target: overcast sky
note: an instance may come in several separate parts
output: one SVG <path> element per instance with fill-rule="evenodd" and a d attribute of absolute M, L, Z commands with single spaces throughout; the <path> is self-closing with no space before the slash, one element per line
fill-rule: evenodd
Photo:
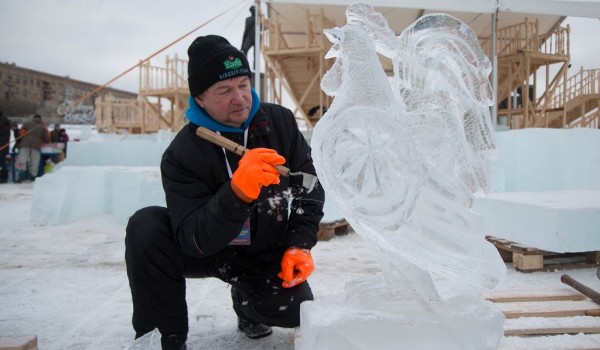
<path fill-rule="evenodd" d="M 172 56 L 176 54 L 187 59 L 186 49 L 196 36 L 215 34 L 223 35 L 236 47 L 240 48 L 245 18 L 250 14 L 248 10 L 252 0 L 179 0 L 175 1 L 119 0 L 0 0 L 0 62 L 14 62 L 19 66 L 87 82 L 102 84 L 117 76 L 139 62 L 230 7 L 235 7 L 218 19 L 208 24 L 151 60 L 154 65 L 164 66 L 165 55 Z M 585 18 L 568 18 L 564 25 L 571 24 L 571 72 L 583 65 L 586 69 L 600 68 L 600 47 L 597 43 L 600 36 L 600 20 Z M 111 87 L 138 92 L 138 73 L 137 69 L 113 83 Z"/>
<path fill-rule="evenodd" d="M 166 54 L 172 57 L 176 54 L 187 60 L 187 48 L 194 38 L 200 35 L 219 34 L 225 37 L 237 48 L 241 46 L 245 18 L 250 15 L 249 8 L 252 0 L 180 0 L 174 1 L 116 0 L 0 0 L 0 62 L 14 62 L 19 66 L 87 82 L 103 84 L 207 21 L 233 6 L 232 10 L 187 37 L 151 60 L 154 65 L 164 66 Z M 111 87 L 138 92 L 138 73 L 137 69 L 113 83 Z"/>

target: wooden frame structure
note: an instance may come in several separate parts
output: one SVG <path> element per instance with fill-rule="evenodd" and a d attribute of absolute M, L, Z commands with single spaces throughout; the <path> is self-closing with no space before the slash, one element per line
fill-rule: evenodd
<path fill-rule="evenodd" d="M 568 79 L 567 72 L 570 60 L 569 41 L 570 28 L 558 26 L 546 34 L 540 34 L 538 23 L 525 18 L 524 22 L 496 29 L 496 41 L 498 68 L 498 124 L 514 129 L 533 127 L 567 128 L 576 127 L 600 128 L 600 69 L 582 70 Z M 332 102 L 332 97 L 326 95 L 320 88 L 321 77 L 331 68 L 334 60 L 324 58 L 331 45 L 323 33 L 323 29 L 336 27 L 336 23 L 327 17 L 322 10 L 312 14 L 307 10 L 296 14 L 304 17 L 304 27 L 283 33 L 282 22 L 286 20 L 275 11 L 266 16 L 259 10 L 258 17 L 261 24 L 261 50 L 265 63 L 264 81 L 261 98 L 265 101 L 284 105 L 284 90 L 295 106 L 294 113 L 299 122 L 312 129 Z M 176 57 L 166 59 L 166 67 L 151 66 L 150 62 L 140 63 L 139 100 L 134 102 L 124 101 L 109 97 L 96 100 L 96 124 L 98 130 L 108 132 L 123 130 L 133 133 L 151 133 L 162 129 L 179 130 L 186 122 L 184 113 L 187 106 L 188 93 L 187 78 L 187 61 Z M 481 38 L 482 46 L 491 57 L 491 38 Z M 295 40 L 288 40 L 291 35 Z"/>
<path fill-rule="evenodd" d="M 570 27 L 557 27 L 547 35 L 538 35 L 538 24 L 525 18 L 525 22 L 497 30 L 498 64 L 498 77 L 499 82 L 497 94 L 499 103 L 498 118 L 511 129 L 538 127 L 566 128 L 571 127 L 598 127 L 598 109 L 600 97 L 599 83 L 600 79 L 599 70 L 582 70 L 567 80 L 567 72 L 570 60 L 569 39 Z M 552 66 L 559 67 L 551 77 Z M 545 73 L 544 79 L 539 78 L 540 70 Z M 484 47 L 490 46 L 485 42 Z"/>
<path fill-rule="evenodd" d="M 146 133 L 159 130 L 158 125 L 158 119 L 153 117 L 153 111 L 149 110 L 141 110 L 145 106 L 138 100 L 131 100 L 115 98 L 112 94 L 107 96 L 98 98 L 95 102 L 96 122 L 96 128 L 98 132 L 109 133 L 118 133 L 124 131 L 128 133 Z"/>
<path fill-rule="evenodd" d="M 320 83 L 323 76 L 333 63 L 332 60 L 326 60 L 324 56 L 331 46 L 323 34 L 323 29 L 335 27 L 335 23 L 329 20 L 322 12 L 316 14 L 304 13 L 306 21 L 301 35 L 304 36 L 304 42 L 302 46 L 290 46 L 283 35 L 279 16 L 268 18 L 261 15 L 262 31 L 262 52 L 265 62 L 265 80 L 269 86 L 263 99 L 270 102 L 282 104 L 283 88 L 292 100 L 296 107 L 294 113 L 298 119 L 302 120 L 310 130 L 325 112 L 325 107 L 331 104 L 332 99 L 321 90 Z"/>
<path fill-rule="evenodd" d="M 499 124 L 503 124 L 512 129 L 535 127 L 567 128 L 574 127 L 600 127 L 600 70 L 584 70 L 568 79 L 567 74 L 570 60 L 569 41 L 570 28 L 558 26 L 547 34 L 540 34 L 537 21 L 531 22 L 526 17 L 524 22 L 496 30 L 496 41 L 498 64 L 498 88 L 497 95 Z M 331 97 L 324 95 L 319 84 L 323 75 L 330 67 L 332 62 L 323 58 L 330 47 L 321 29 L 334 27 L 335 23 L 327 18 L 322 12 L 314 14 L 305 12 L 306 28 L 298 28 L 295 38 L 304 35 L 304 43 L 291 48 L 281 30 L 280 22 L 285 21 L 275 11 L 270 18 L 261 17 L 263 54 L 265 58 L 267 80 L 271 88 L 265 99 L 270 102 L 281 103 L 281 87 L 283 86 L 296 106 L 295 114 L 305 121 L 308 128 L 312 128 L 323 114 L 323 108 L 330 105 Z M 491 39 L 482 39 L 482 47 L 491 58 Z M 315 106 L 320 107 L 317 113 L 309 117 L 309 111 Z M 545 79 L 537 79 L 541 71 L 545 71 Z"/>
<path fill-rule="evenodd" d="M 152 66 L 149 61 L 139 63 L 139 97 L 136 101 L 117 99 L 109 97 L 96 101 L 96 129 L 103 132 L 116 132 L 120 130 L 124 130 L 130 133 L 152 133 L 162 129 L 169 129 L 177 132 L 186 122 L 184 113 L 188 103 L 189 91 L 187 81 L 187 60 L 180 59 L 176 54 L 173 58 L 166 56 L 166 67 Z M 163 106 L 167 107 L 168 111 L 163 111 Z"/>

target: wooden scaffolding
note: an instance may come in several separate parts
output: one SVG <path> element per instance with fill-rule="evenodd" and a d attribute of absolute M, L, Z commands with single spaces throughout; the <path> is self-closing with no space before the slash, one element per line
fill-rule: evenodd
<path fill-rule="evenodd" d="M 567 128 L 572 127 L 599 127 L 600 79 L 600 70 L 583 70 L 567 79 L 570 58 L 569 45 L 569 27 L 558 26 L 547 35 L 539 34 L 538 23 L 525 18 L 524 22 L 497 30 L 496 41 L 498 64 L 498 123 L 512 129 L 535 127 Z M 321 31 L 336 25 L 321 12 L 319 13 L 304 13 L 306 26 L 293 33 L 295 43 L 300 35 L 305 39 L 300 45 L 290 46 L 279 24 L 286 20 L 273 11 L 270 18 L 262 18 L 262 48 L 265 61 L 267 80 L 270 87 L 265 100 L 281 104 L 281 91 L 283 86 L 296 107 L 295 113 L 299 119 L 304 119 L 308 128 L 312 128 L 323 114 L 323 109 L 330 105 L 332 99 L 321 91 L 320 82 L 323 75 L 330 67 L 333 60 L 325 60 L 324 56 L 331 46 Z M 489 38 L 480 40 L 484 49 L 491 58 L 491 43 Z"/>
<path fill-rule="evenodd" d="M 304 122 L 307 128 L 311 129 L 325 112 L 325 108 L 331 104 L 331 97 L 326 95 L 320 88 L 321 79 L 333 63 L 331 59 L 327 60 L 323 57 L 332 46 L 323 33 L 323 29 L 335 27 L 334 23 L 325 16 L 323 12 L 312 14 L 308 12 L 300 14 L 305 16 L 305 27 L 299 31 L 304 40 L 301 46 L 291 46 L 286 39 L 281 28 L 281 18 L 277 16 L 267 18 L 261 15 L 262 31 L 262 52 L 265 62 L 265 79 L 268 85 L 264 99 L 270 102 L 282 104 L 283 88 L 295 105 L 294 113 L 298 119 Z"/>
<path fill-rule="evenodd" d="M 496 30 L 496 41 L 498 64 L 498 86 L 497 90 L 498 112 L 497 123 L 511 129 L 534 127 L 566 128 L 575 127 L 589 127 L 598 128 L 600 124 L 600 69 L 582 69 L 571 77 L 566 77 L 570 62 L 569 39 L 569 27 L 558 26 L 547 34 L 540 34 L 537 21 L 526 21 Z M 282 31 L 282 21 L 286 20 L 274 12 L 267 17 L 259 13 L 261 24 L 261 49 L 265 64 L 262 100 L 285 105 L 284 91 L 294 105 L 296 118 L 309 129 L 313 128 L 333 100 L 320 89 L 321 78 L 330 69 L 334 60 L 324 58 L 331 45 L 323 33 L 323 29 L 336 27 L 336 23 L 325 16 L 322 10 L 313 14 L 307 11 L 297 14 L 304 17 L 304 27 L 295 29 L 293 33 Z M 133 102 L 107 97 L 96 101 L 96 123 L 98 131 L 111 132 L 122 130 L 132 133 L 151 133 L 162 129 L 179 130 L 186 122 L 184 113 L 187 106 L 188 93 L 187 78 L 187 61 L 176 57 L 166 59 L 166 67 L 152 66 L 149 61 L 140 65 L 139 99 Z M 491 38 L 481 38 L 482 47 L 490 57 Z"/>
<path fill-rule="evenodd" d="M 137 101 L 116 99 L 111 96 L 96 101 L 96 128 L 101 132 L 114 132 L 125 131 L 131 133 L 152 133 L 162 129 L 169 129 L 177 132 L 185 123 L 185 110 L 187 106 L 189 93 L 187 81 L 187 60 L 180 59 L 176 54 L 173 58 L 166 56 L 166 67 L 153 66 L 149 61 L 139 63 L 139 96 Z"/>
<path fill-rule="evenodd" d="M 583 70 L 567 79 L 567 72 L 570 65 L 569 35 L 570 27 L 558 27 L 546 35 L 539 35 L 538 30 L 538 23 L 525 20 L 525 22 L 497 30 L 498 66 L 498 121 L 512 129 L 535 127 L 547 127 L 558 128 L 598 126 L 598 103 L 600 99 L 599 80 L 599 70 Z M 490 46 L 488 42 L 483 42 L 485 49 Z"/>

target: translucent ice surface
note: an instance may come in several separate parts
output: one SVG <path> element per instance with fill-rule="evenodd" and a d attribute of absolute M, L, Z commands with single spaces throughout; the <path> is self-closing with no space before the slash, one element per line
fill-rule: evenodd
<path fill-rule="evenodd" d="M 316 126 L 312 139 L 313 153 L 320 179 L 358 233 L 365 236 L 392 259 L 404 259 L 439 277 L 458 281 L 476 288 L 493 287 L 504 277 L 504 265 L 493 247 L 485 241 L 480 218 L 469 209 L 475 194 L 487 190 L 489 181 L 488 158 L 494 154 L 489 108 L 492 101 L 492 93 L 488 79 L 490 64 L 469 27 L 451 16 L 441 14 L 424 16 L 396 37 L 380 14 L 374 12 L 369 5 L 357 4 L 347 9 L 348 24 L 325 32 L 334 45 L 328 55 L 337 59 L 322 81 L 323 90 L 335 97 L 333 104 Z M 395 76 L 392 87 L 379 62 L 377 52 L 389 56 L 395 64 Z"/>
<path fill-rule="evenodd" d="M 376 276 L 362 279 L 348 284 L 346 298 L 327 297 L 317 301 L 303 303 L 301 309 L 301 324 L 300 335 L 295 345 L 298 350 L 348 350 L 393 349 L 470 350 L 495 349 L 502 336 L 502 332 L 490 332 L 490 329 L 502 329 L 504 320 L 503 314 L 496 311 L 496 306 L 471 295 L 459 295 L 443 302 L 432 302 L 425 305 L 405 296 L 402 291 L 390 287 L 380 276 Z M 437 310 L 434 318 L 428 309 Z"/>
<path fill-rule="evenodd" d="M 405 310 L 420 320 L 431 320 L 431 331 L 454 335 L 451 325 L 462 318 L 450 321 L 442 313 L 457 312 L 468 303 L 487 311 L 481 317 L 494 319 L 484 331 L 477 330 L 482 338 L 499 340 L 502 333 L 502 315 L 495 307 L 481 306 L 486 302 L 478 295 L 482 288 L 492 288 L 504 279 L 507 270 L 496 249 L 486 241 L 482 219 L 469 209 L 476 194 L 483 194 L 489 186 L 489 160 L 495 153 L 490 116 L 493 93 L 488 78 L 491 66 L 469 26 L 450 16 L 438 14 L 424 16 L 407 28 L 397 37 L 389 28 L 385 19 L 369 5 L 355 4 L 347 8 L 347 25 L 324 31 L 334 45 L 327 56 L 337 60 L 322 80 L 322 90 L 336 98 L 316 127 L 312 137 L 313 155 L 320 181 L 357 233 L 367 239 L 377 251 L 388 288 L 416 302 L 418 310 Z M 456 348 L 493 349 L 495 342 L 477 341 L 457 335 Z M 390 81 L 381 66 L 378 54 L 391 59 L 395 77 Z M 473 326 L 472 316 L 464 314 L 462 321 L 466 328 Z M 301 330 L 312 341 L 318 336 L 310 331 L 310 327 Z M 409 327 L 411 317 L 393 322 Z M 369 302 L 363 298 L 359 308 L 372 309 Z M 433 344 L 422 348 L 440 348 Z M 465 304 L 454 300 L 469 300 Z"/>

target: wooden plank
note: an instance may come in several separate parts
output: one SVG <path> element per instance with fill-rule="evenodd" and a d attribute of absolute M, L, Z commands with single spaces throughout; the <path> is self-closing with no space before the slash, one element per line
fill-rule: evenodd
<path fill-rule="evenodd" d="M 509 251 L 504 249 L 498 249 L 498 251 L 501 257 L 504 262 L 513 262 L 513 256 L 512 252 Z"/>
<path fill-rule="evenodd" d="M 600 309 L 583 309 L 581 310 L 568 310 L 546 311 L 535 311 L 527 312 L 523 311 L 505 312 L 505 316 L 507 319 L 523 317 L 562 317 L 585 316 L 592 316 L 596 317 L 600 316 Z"/>
<path fill-rule="evenodd" d="M 529 337 L 542 335 L 547 336 L 559 334 L 600 334 L 600 317 L 580 316 L 575 317 L 561 317 L 549 318 L 529 317 L 514 319 L 507 319 L 504 324 L 504 330 L 505 336 Z"/>
<path fill-rule="evenodd" d="M 600 265 L 600 252 L 596 251 L 593 252 L 587 252 L 586 255 L 586 262 L 590 264 Z"/>
<path fill-rule="evenodd" d="M 343 226 L 348 225 L 347 221 L 343 219 L 342 220 L 338 220 L 333 222 L 321 223 L 320 226 L 323 227 L 331 228 L 335 228 Z"/>
<path fill-rule="evenodd" d="M 504 325 L 504 348 L 511 348 L 509 344 L 513 344 L 515 338 L 524 339 L 534 339 L 538 337 L 550 337 L 565 334 L 580 337 L 585 336 L 596 337 L 600 336 L 600 307 L 584 295 L 564 290 L 557 290 L 549 293 L 545 291 L 533 292 L 525 295 L 519 294 L 489 295 L 486 299 L 496 304 L 504 312 L 506 319 Z"/>
<path fill-rule="evenodd" d="M 522 317 L 558 317 L 581 316 L 600 316 L 600 309 L 597 304 L 586 298 L 585 300 L 576 301 L 570 300 L 565 300 L 549 302 L 508 302 L 495 304 L 504 312 L 506 319 Z"/>
<path fill-rule="evenodd" d="M 562 335 L 534 336 L 526 337 L 503 337 L 498 350 L 532 349 L 533 350 L 546 350 L 550 349 L 561 350 L 588 350 L 592 349 L 597 350 L 599 349 L 598 344 L 600 344 L 600 335 L 596 334 L 577 334 L 566 337 Z M 543 338 L 542 342 L 539 338 Z"/>
<path fill-rule="evenodd" d="M 347 234 L 351 229 L 350 224 L 344 219 L 336 220 L 336 221 L 321 223 L 319 225 L 318 240 L 322 240 L 326 241 L 332 238 L 336 235 L 340 235 Z"/>
<path fill-rule="evenodd" d="M 0 336 L 0 350 L 37 350 L 38 348 L 37 335 L 19 335 L 17 336 Z"/>
<path fill-rule="evenodd" d="M 335 236 L 335 231 L 334 229 L 324 228 L 320 228 L 317 234 L 317 237 L 318 241 L 325 241 L 329 240 Z"/>
<path fill-rule="evenodd" d="M 528 272 L 545 271 L 559 269 L 567 269 L 586 268 L 600 266 L 600 252 L 596 251 L 589 252 L 567 253 L 557 253 L 545 251 L 534 247 L 531 247 L 507 240 L 491 236 L 486 236 L 486 240 L 493 244 L 498 250 L 504 262 L 512 262 L 515 269 L 521 272 Z"/>
<path fill-rule="evenodd" d="M 513 256 L 512 258 L 513 262 L 513 266 L 516 270 L 521 271 L 537 271 L 543 268 L 544 264 L 543 255 L 536 253 L 535 255 L 519 253 L 520 252 L 513 252 Z"/>
<path fill-rule="evenodd" d="M 489 297 L 485 299 L 495 303 L 520 302 L 536 302 L 559 301 L 580 301 L 585 300 L 588 298 L 581 294 L 573 294 L 569 295 L 550 295 L 528 296 L 507 296 Z"/>
<path fill-rule="evenodd" d="M 536 248 L 525 246 L 514 242 L 510 244 L 510 249 L 511 247 L 513 252 L 517 252 L 526 255 L 533 255 L 540 254 L 543 252 L 542 251 Z"/>
<path fill-rule="evenodd" d="M 505 336 L 523 336 L 542 335 L 565 334 L 577 334 L 581 333 L 586 334 L 600 334 L 600 327 L 559 327 L 555 328 L 534 328 L 522 329 L 506 330 L 504 333 Z"/>

